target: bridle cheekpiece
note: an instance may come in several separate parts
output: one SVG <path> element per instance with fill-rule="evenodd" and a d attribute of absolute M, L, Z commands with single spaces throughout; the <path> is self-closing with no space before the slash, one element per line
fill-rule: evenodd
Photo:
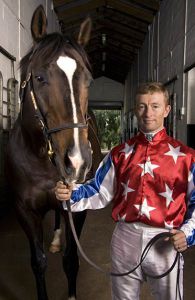
<path fill-rule="evenodd" d="M 40 122 L 44 137 L 47 143 L 48 147 L 48 155 L 50 159 L 51 159 L 54 154 L 54 151 L 52 147 L 51 138 L 51 134 L 64 130 L 76 128 L 88 128 L 87 119 L 86 117 L 86 123 L 66 123 L 61 126 L 49 129 L 45 123 L 45 121 L 44 117 L 39 108 L 36 98 L 33 85 L 32 76 L 32 71 L 27 74 L 27 75 L 26 79 L 22 82 L 21 87 L 21 97 L 20 95 L 21 100 L 21 104 L 23 104 L 24 98 L 25 89 L 29 83 L 30 87 L 30 93 L 32 102 L 35 112 L 35 116 L 38 120 Z"/>

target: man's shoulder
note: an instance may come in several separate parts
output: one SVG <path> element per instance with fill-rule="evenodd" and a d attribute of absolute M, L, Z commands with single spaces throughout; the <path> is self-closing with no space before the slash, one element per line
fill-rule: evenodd
<path fill-rule="evenodd" d="M 182 151 L 186 154 L 190 154 L 195 157 L 195 149 L 192 148 L 188 146 L 178 139 L 176 139 L 172 137 L 169 136 L 168 138 L 168 142 L 173 146 L 176 147 L 180 147 L 180 151 Z"/>
<path fill-rule="evenodd" d="M 124 149 L 129 146 L 129 147 L 134 145 L 135 141 L 135 137 L 134 137 L 130 139 L 112 148 L 112 152 L 115 151 L 113 152 L 117 152 L 123 149 Z"/>
<path fill-rule="evenodd" d="M 133 150 L 135 142 L 135 137 L 132 138 L 124 142 L 119 145 L 114 147 L 111 152 L 111 156 L 114 157 L 118 157 L 122 155 L 122 154 L 126 154 L 130 153 L 129 154 L 133 152 Z"/>

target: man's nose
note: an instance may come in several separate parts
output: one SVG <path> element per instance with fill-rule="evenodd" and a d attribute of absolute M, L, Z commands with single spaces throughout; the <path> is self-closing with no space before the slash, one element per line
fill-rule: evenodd
<path fill-rule="evenodd" d="M 148 116 L 152 115 L 152 108 L 149 106 L 148 105 L 145 109 L 145 115 Z"/>

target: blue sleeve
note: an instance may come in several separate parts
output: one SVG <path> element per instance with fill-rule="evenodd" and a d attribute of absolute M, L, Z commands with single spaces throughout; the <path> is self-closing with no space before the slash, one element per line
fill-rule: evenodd
<path fill-rule="evenodd" d="M 182 225 L 180 229 L 185 233 L 187 241 L 188 246 L 190 246 L 195 245 L 195 163 L 193 163 L 191 169 L 189 173 L 188 182 L 188 204 L 186 218 L 183 225 Z"/>
<path fill-rule="evenodd" d="M 112 161 L 111 154 L 108 154 L 103 160 L 100 164 L 95 174 L 94 178 L 84 184 L 80 185 L 76 185 L 72 193 L 70 201 L 71 205 L 71 209 L 73 212 L 86 210 L 87 209 L 94 209 L 92 210 L 100 209 L 108 205 L 112 200 L 115 193 L 115 170 L 114 165 Z M 67 204 L 63 203 L 64 209 L 66 209 L 66 205 Z"/>

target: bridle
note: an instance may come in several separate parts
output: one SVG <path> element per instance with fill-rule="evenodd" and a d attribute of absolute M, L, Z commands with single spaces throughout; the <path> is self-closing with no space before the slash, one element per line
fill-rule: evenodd
<path fill-rule="evenodd" d="M 38 120 L 40 123 L 43 134 L 45 139 L 48 146 L 48 155 L 51 159 L 54 153 L 54 152 L 52 148 L 51 138 L 51 134 L 64 130 L 78 128 L 88 128 L 87 120 L 89 119 L 87 115 L 85 118 L 85 123 L 64 123 L 63 125 L 49 129 L 47 125 L 44 117 L 38 104 L 34 89 L 32 77 L 32 70 L 28 72 L 26 79 L 22 82 L 21 87 L 21 92 L 20 96 L 21 100 L 21 108 L 20 113 L 22 117 L 22 107 L 24 100 L 25 90 L 29 83 L 30 89 L 30 94 L 32 102 L 35 112 L 35 116 Z"/>

